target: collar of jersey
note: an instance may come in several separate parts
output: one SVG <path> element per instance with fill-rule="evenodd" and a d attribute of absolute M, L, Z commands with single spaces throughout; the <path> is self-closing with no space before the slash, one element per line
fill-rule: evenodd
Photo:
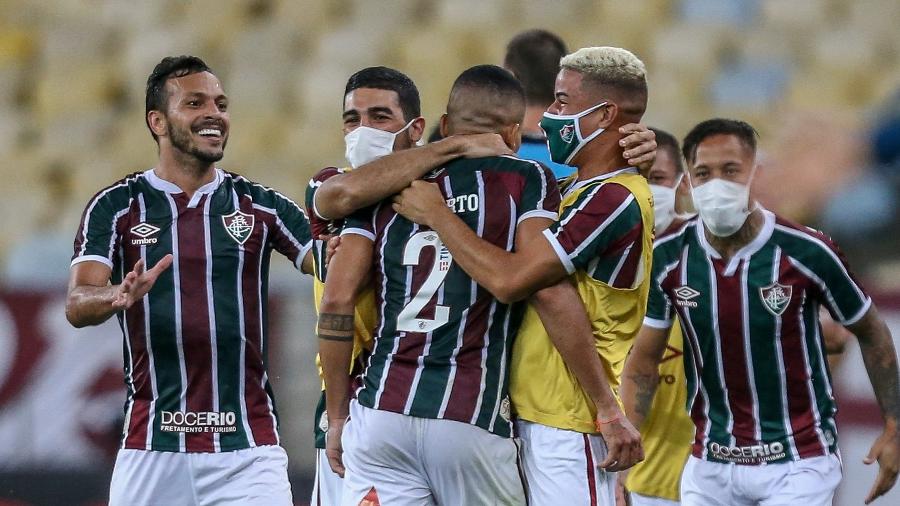
<path fill-rule="evenodd" d="M 156 189 L 171 194 L 185 193 L 182 189 L 172 182 L 165 180 L 156 175 L 155 169 L 149 169 L 144 173 L 150 185 Z M 223 170 L 215 167 L 215 176 L 214 180 L 198 188 L 194 194 L 188 207 L 194 207 L 201 197 L 205 194 L 210 194 L 214 192 L 222 182 L 224 178 Z"/>
<path fill-rule="evenodd" d="M 775 214 L 760 205 L 756 204 L 763 214 L 764 220 L 763 226 L 755 238 L 750 242 L 739 250 L 729 261 L 724 272 L 724 276 L 730 276 L 734 274 L 741 260 L 748 259 L 765 245 L 771 237 L 774 230 L 775 222 Z M 698 241 L 711 258 L 721 259 L 721 255 L 709 244 L 705 236 L 703 223 L 701 219 L 697 219 L 695 228 Z"/>
<path fill-rule="evenodd" d="M 625 167 L 608 173 L 602 174 L 586 180 L 575 180 L 569 187 L 565 189 L 565 193 L 569 193 L 594 182 L 601 181 L 623 174 L 630 173 L 637 174 L 639 170 L 635 167 Z M 577 178 L 577 171 L 575 175 Z"/>

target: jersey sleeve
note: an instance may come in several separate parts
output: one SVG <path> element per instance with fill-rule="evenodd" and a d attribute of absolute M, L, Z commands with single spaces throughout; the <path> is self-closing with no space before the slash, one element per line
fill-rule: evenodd
<path fill-rule="evenodd" d="M 834 319 L 843 325 L 850 325 L 860 320 L 870 308 L 872 301 L 851 271 L 842 252 L 831 239 L 823 234 L 817 234 L 821 245 L 807 267 L 813 269 L 812 278 L 818 284 L 821 292 L 822 303 L 826 306 Z"/>
<path fill-rule="evenodd" d="M 558 217 L 558 213 L 560 202 L 560 196 L 557 182 L 550 170 L 538 162 L 531 162 L 532 168 L 526 173 L 525 182 L 520 203 L 520 212 L 517 224 L 529 218 L 537 217 L 548 218 L 555 221 Z"/>
<path fill-rule="evenodd" d="M 643 324 L 649 327 L 660 329 L 667 329 L 671 327 L 674 315 L 671 300 L 662 287 L 663 281 L 673 267 L 665 248 L 654 248 L 652 268 L 646 313 Z"/>
<path fill-rule="evenodd" d="M 107 197 L 103 195 L 98 195 L 93 198 L 86 207 L 74 241 L 74 250 L 71 265 L 86 261 L 96 261 L 102 263 L 113 269 L 114 255 L 118 248 L 119 237 L 116 226 L 118 212 Z"/>
<path fill-rule="evenodd" d="M 632 232 L 635 227 L 642 225 L 640 207 L 633 194 L 622 185 L 614 184 L 600 184 L 593 188 L 585 190 L 572 205 L 566 208 L 559 220 L 543 232 L 568 273 L 572 274 L 576 269 L 585 269 L 593 259 L 602 255 L 621 239 L 624 235 Z"/>
<path fill-rule="evenodd" d="M 375 234 L 375 216 L 381 204 L 356 211 L 345 219 L 343 228 L 341 232 L 341 236 L 351 234 L 360 235 L 374 242 L 376 237 Z"/>
<path fill-rule="evenodd" d="M 303 209 L 290 199 L 272 189 L 267 189 L 266 196 L 267 203 L 271 203 L 275 215 L 274 219 L 275 225 L 272 229 L 269 241 L 274 249 L 285 256 L 299 269 L 306 254 L 312 247 L 312 236 L 309 219 Z"/>
<path fill-rule="evenodd" d="M 315 196 L 317 191 L 325 181 L 334 176 L 343 173 L 343 170 L 333 167 L 327 167 L 315 174 L 308 183 L 305 194 L 305 205 L 309 219 L 313 245 L 313 259 L 316 278 L 323 282 L 326 274 L 325 258 L 326 242 L 318 238 L 321 236 L 340 233 L 341 220 L 327 220 L 321 217 L 315 210 Z"/>

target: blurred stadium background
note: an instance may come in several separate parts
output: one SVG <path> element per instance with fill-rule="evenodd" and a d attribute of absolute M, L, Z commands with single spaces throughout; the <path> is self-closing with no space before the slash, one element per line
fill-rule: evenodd
<path fill-rule="evenodd" d="M 308 177 L 323 166 L 344 164 L 340 117 L 342 93 L 347 76 L 366 65 L 389 65 L 407 73 L 419 84 L 426 120 L 435 125 L 454 77 L 469 65 L 501 62 L 506 42 L 521 29 L 540 27 L 559 33 L 572 49 L 588 45 L 618 45 L 632 50 L 647 63 L 651 97 L 645 123 L 683 135 L 695 122 L 715 115 L 743 118 L 760 129 L 765 158 L 758 185 L 759 198 L 771 208 L 835 235 L 887 316 L 896 337 L 900 335 L 900 220 L 897 213 L 900 161 L 900 3 L 895 0 L 275 0 L 132 0 L 0 0 L 0 187 L 0 505 L 104 505 L 122 414 L 121 336 L 115 324 L 75 331 L 64 321 L 63 306 L 72 240 L 83 207 L 93 192 L 128 173 L 152 167 L 157 153 L 143 120 L 144 83 L 151 69 L 165 55 L 192 53 L 205 58 L 221 78 L 231 99 L 232 133 L 223 165 L 301 200 Z M 282 261 L 273 267 L 273 336 L 278 340 L 270 358 L 297 504 L 306 504 L 312 478 L 312 417 L 318 389 L 313 360 L 316 346 L 310 284 Z M 879 431 L 880 419 L 855 345 L 851 344 L 835 371 L 846 476 L 836 504 L 860 504 L 876 473 L 860 461 Z M 900 504 L 897 489 L 879 503 Z"/>

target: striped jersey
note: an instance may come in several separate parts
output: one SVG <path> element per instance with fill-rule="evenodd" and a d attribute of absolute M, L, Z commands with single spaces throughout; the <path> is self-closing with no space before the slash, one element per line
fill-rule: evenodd
<path fill-rule="evenodd" d="M 363 235 L 374 241 L 375 285 L 379 315 L 374 347 L 357 394 L 360 405 L 423 418 L 446 419 L 469 423 L 504 437 L 511 435 L 508 377 L 509 351 L 521 321 L 523 304 L 503 305 L 453 262 L 453 258 L 434 231 L 407 220 L 393 211 L 390 201 L 383 202 L 368 213 L 349 219 L 343 232 Z M 485 241 L 510 252 L 514 247 L 517 224 L 534 217 L 556 219 L 559 199 L 556 183 L 549 170 L 538 163 L 504 156 L 456 160 L 429 174 L 425 179 L 437 184 L 453 212 Z"/>
<path fill-rule="evenodd" d="M 316 312 L 318 313 L 323 295 L 327 270 L 325 259 L 327 242 L 318 238 L 323 235 L 335 235 L 340 233 L 344 223 L 344 219 L 332 220 L 321 217 L 315 206 L 316 193 L 323 183 L 332 177 L 347 172 L 349 168 L 341 169 L 327 166 L 311 178 L 306 190 L 305 202 L 309 216 L 313 240 L 313 249 L 314 279 L 313 292 Z M 363 371 L 365 350 L 371 347 L 372 335 L 377 317 L 373 290 L 369 288 L 360 293 L 355 310 L 354 329 L 354 340 L 350 375 L 357 375 Z M 328 425 L 327 413 L 325 409 L 325 386 L 320 357 L 317 353 L 316 362 L 319 375 L 322 380 L 322 391 L 315 415 L 314 435 L 316 448 L 325 449 L 325 435 Z"/>
<path fill-rule="evenodd" d="M 695 457 L 713 461 L 746 464 L 786 461 L 825 455 L 836 451 L 835 404 L 818 315 L 821 304 L 844 326 L 860 320 L 872 302 L 852 275 L 841 253 L 828 237 L 814 230 L 787 221 L 762 208 L 764 223 L 757 237 L 726 262 L 707 242 L 701 222 L 695 217 L 672 234 L 659 239 L 654 250 L 653 276 L 645 324 L 655 328 L 669 328 L 676 313 L 686 340 L 684 359 L 688 393 L 687 406 L 696 429 L 692 452 Z"/>
<path fill-rule="evenodd" d="M 288 257 L 298 268 L 311 245 L 309 224 L 304 211 L 284 195 L 234 174 L 215 169 L 215 180 L 199 188 L 191 199 L 174 184 L 158 177 L 153 169 L 129 176 L 98 193 L 87 205 L 75 241 L 73 262 L 98 261 L 112 268 L 111 282 L 117 285 L 141 258 L 149 268 L 170 252 L 175 257 L 172 266 L 163 272 L 145 298 L 117 316 L 124 335 L 124 367 L 127 390 L 122 448 L 180 452 L 218 452 L 279 443 L 278 423 L 273 394 L 266 370 L 268 345 L 267 324 L 267 291 L 270 256 L 273 249 Z"/>
<path fill-rule="evenodd" d="M 562 196 L 559 220 L 544 232 L 584 303 L 594 336 L 594 346 L 604 366 L 607 379 L 616 397 L 624 362 L 644 316 L 649 285 L 653 227 L 652 196 L 646 179 L 632 167 L 583 180 L 572 177 L 561 182 Z M 512 353 L 511 398 L 514 410 L 519 418 L 555 428 L 590 433 L 595 432 L 596 407 L 566 364 L 548 335 L 535 309 L 528 307 Z"/>

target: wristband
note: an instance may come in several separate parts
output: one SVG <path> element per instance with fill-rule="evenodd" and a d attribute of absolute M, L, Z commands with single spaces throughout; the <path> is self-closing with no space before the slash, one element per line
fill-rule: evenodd
<path fill-rule="evenodd" d="M 599 419 L 595 421 L 595 427 L 597 431 L 598 432 L 602 431 L 601 430 L 602 425 L 605 425 L 610 424 L 619 420 L 620 416 L 618 414 L 616 415 L 610 419 L 606 420 L 601 420 Z"/>

